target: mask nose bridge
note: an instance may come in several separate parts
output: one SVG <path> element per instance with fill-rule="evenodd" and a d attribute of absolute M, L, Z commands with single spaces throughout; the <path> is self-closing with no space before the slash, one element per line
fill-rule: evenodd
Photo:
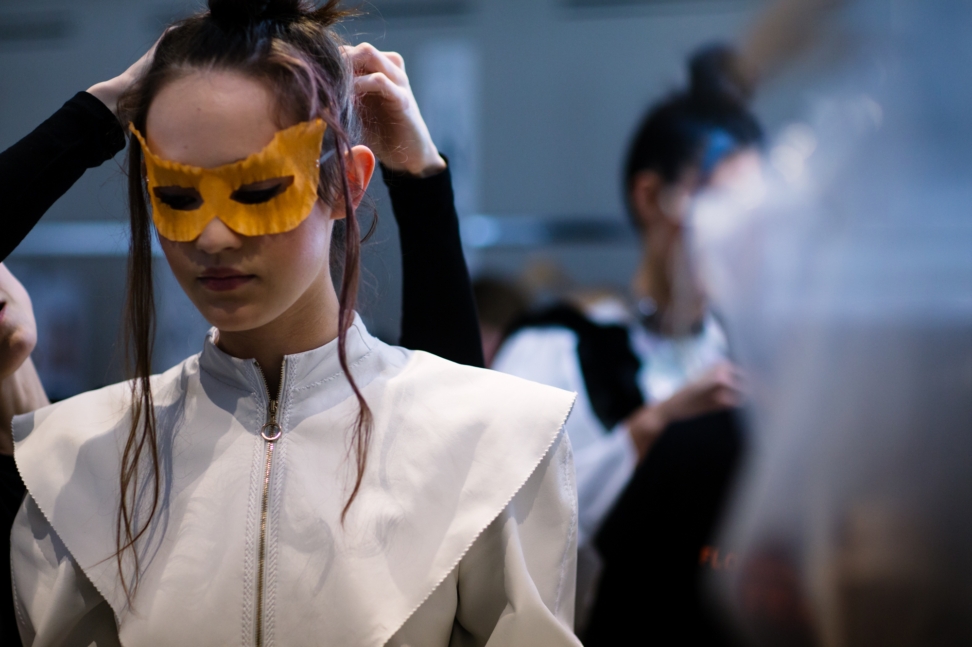
<path fill-rule="evenodd" d="M 204 202 L 203 208 L 207 209 L 206 220 L 202 227 L 206 227 L 213 218 L 217 218 L 232 230 L 236 231 L 232 225 L 230 216 L 234 210 L 234 204 L 229 197 L 236 188 L 233 177 L 236 173 L 221 171 L 202 173 L 200 180 L 200 189 Z"/>
<path fill-rule="evenodd" d="M 175 211 L 163 205 L 153 217 L 162 236 L 169 232 L 172 240 L 185 241 L 196 239 L 214 218 L 218 218 L 231 230 L 243 236 L 257 236 L 291 231 L 309 216 L 317 199 L 321 145 L 326 125 L 318 120 L 297 125 L 279 132 L 267 147 L 247 159 L 223 167 L 211 168 L 186 167 L 160 160 L 158 169 L 149 168 L 150 181 L 153 169 L 162 175 L 173 174 L 183 179 L 189 174 L 203 201 L 197 211 Z M 245 204 L 232 200 L 229 196 L 243 185 L 284 176 L 293 176 L 293 182 L 280 194 L 267 203 Z M 153 196 L 153 207 L 158 202 Z"/>

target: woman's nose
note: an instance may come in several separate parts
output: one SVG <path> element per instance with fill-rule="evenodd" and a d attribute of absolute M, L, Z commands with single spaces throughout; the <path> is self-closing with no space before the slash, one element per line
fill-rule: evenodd
<path fill-rule="evenodd" d="M 209 254 L 217 254 L 224 251 L 239 249 L 242 245 L 242 240 L 241 236 L 229 228 L 223 221 L 218 218 L 213 218 L 206 226 L 201 234 L 196 240 L 196 246 L 199 250 Z"/>

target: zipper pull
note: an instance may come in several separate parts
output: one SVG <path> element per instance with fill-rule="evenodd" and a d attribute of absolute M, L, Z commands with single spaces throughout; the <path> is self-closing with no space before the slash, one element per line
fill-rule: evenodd
<path fill-rule="evenodd" d="M 273 442 L 279 439 L 282 434 L 282 430 L 277 421 L 278 400 L 274 399 L 269 401 L 268 421 L 261 430 L 261 436 L 268 442 Z"/>

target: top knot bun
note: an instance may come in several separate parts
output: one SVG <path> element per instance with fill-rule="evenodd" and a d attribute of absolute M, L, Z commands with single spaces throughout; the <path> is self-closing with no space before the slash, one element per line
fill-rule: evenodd
<path fill-rule="evenodd" d="M 733 47 L 725 44 L 714 44 L 702 48 L 692 55 L 689 62 L 690 82 L 689 94 L 692 98 L 705 102 L 730 103 L 745 107 L 750 102 L 755 88 L 745 75 L 739 55 Z"/>
<path fill-rule="evenodd" d="M 208 0 L 211 18 L 222 25 L 237 27 L 242 27 L 268 20 L 293 20 L 305 15 L 306 11 L 301 0 Z"/>

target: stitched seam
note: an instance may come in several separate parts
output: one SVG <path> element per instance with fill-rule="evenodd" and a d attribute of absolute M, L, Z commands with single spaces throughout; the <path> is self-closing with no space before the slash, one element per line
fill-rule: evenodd
<path fill-rule="evenodd" d="M 251 476 L 249 492 L 249 502 L 245 529 L 244 546 L 242 612 L 242 645 L 246 647 L 252 644 L 254 631 L 254 610 L 255 602 L 254 581 L 255 577 L 254 554 L 254 537 L 256 533 L 256 510 L 259 500 L 259 481 L 262 452 L 262 439 L 258 434 L 254 448 L 254 454 L 251 464 Z"/>
<path fill-rule="evenodd" d="M 276 585 L 278 561 L 278 534 L 279 526 L 278 522 L 280 513 L 282 481 L 286 454 L 286 443 L 280 442 L 276 451 L 274 470 L 275 471 L 272 495 L 273 499 L 268 520 L 267 547 L 267 559 L 265 575 L 264 634 L 265 638 L 264 643 L 266 647 L 273 647 L 275 640 L 275 611 Z"/>
<path fill-rule="evenodd" d="M 91 582 L 104 601 L 109 602 L 109 606 L 112 606 L 113 613 L 115 610 L 109 601 L 109 598 L 106 593 L 87 573 L 83 567 L 82 568 L 74 556 L 74 552 L 67 545 L 66 539 L 58 535 L 70 554 L 72 559 L 85 574 Z M 34 501 L 49 527 L 54 531 L 54 527 L 51 521 L 51 517 L 36 499 Z M 21 480 L 26 483 L 21 473 Z M 115 612 L 116 617 L 117 619 L 119 613 Z M 31 496 L 28 489 L 28 496 Z M 18 466 L 18 468 L 18 474 L 20 471 Z M 15 455 L 16 457 L 16 450 Z"/>
<path fill-rule="evenodd" d="M 344 374 L 344 371 L 340 371 L 316 382 L 294 388 L 292 392 L 301 392 L 329 382 Z M 351 364 L 349 366 L 349 370 L 355 368 L 371 356 L 375 351 L 371 350 Z"/>
<path fill-rule="evenodd" d="M 99 584 L 85 566 L 81 564 L 75 556 L 75 552 L 69 547 L 67 538 L 57 534 L 76 565 L 88 579 L 97 592 L 112 610 L 116 623 L 116 628 L 120 628 L 121 613 L 114 605 L 104 589 Z M 27 480 L 20 469 L 16 451 L 17 444 L 15 440 L 14 463 L 21 481 L 27 486 L 27 495 L 31 497 L 50 528 L 56 533 L 57 531 L 52 522 L 52 517 L 45 509 L 40 502 L 31 495 Z M 155 387 L 163 374 L 151 375 L 153 395 L 158 391 Z M 93 564 L 91 568 L 114 558 L 110 556 Z M 181 363 L 183 374 L 186 370 L 186 363 L 193 358 L 191 356 Z M 134 605 L 130 605 L 125 601 L 123 608 L 131 610 Z M 131 415 L 130 409 L 123 417 L 130 419 Z M 131 380 L 119 384 L 130 384 Z M 169 387 L 178 390 L 182 387 Z M 37 428 L 34 424 L 31 433 Z M 118 573 L 118 578 L 124 577 Z M 121 640 L 119 636 L 120 645 Z"/>
<path fill-rule="evenodd" d="M 546 458 L 554 444 L 564 431 L 564 427 L 576 400 L 576 393 L 571 403 L 558 428 L 558 429 L 539 458 L 533 465 L 526 477 L 518 486 L 509 498 L 477 533 L 442 577 L 436 581 L 434 585 L 425 596 L 384 639 L 380 644 L 384 646 L 408 621 L 424 604 L 438 588 L 458 566 L 478 539 L 509 505 L 533 475 L 539 466 Z"/>
<path fill-rule="evenodd" d="M 271 474 L 272 500 L 268 521 L 266 567 L 264 578 L 264 593 L 265 597 L 264 612 L 264 644 L 268 647 L 272 647 L 275 640 L 275 624 L 274 620 L 278 547 L 279 516 L 282 498 L 282 482 L 286 460 L 287 443 L 283 442 L 285 436 L 284 431 L 288 429 L 293 398 L 293 391 L 286 389 L 283 393 L 283 403 L 280 403 L 282 416 L 280 420 L 281 437 L 277 445 L 277 453 Z M 300 358 L 295 358 L 287 364 L 282 387 L 286 386 L 300 362 Z"/>

